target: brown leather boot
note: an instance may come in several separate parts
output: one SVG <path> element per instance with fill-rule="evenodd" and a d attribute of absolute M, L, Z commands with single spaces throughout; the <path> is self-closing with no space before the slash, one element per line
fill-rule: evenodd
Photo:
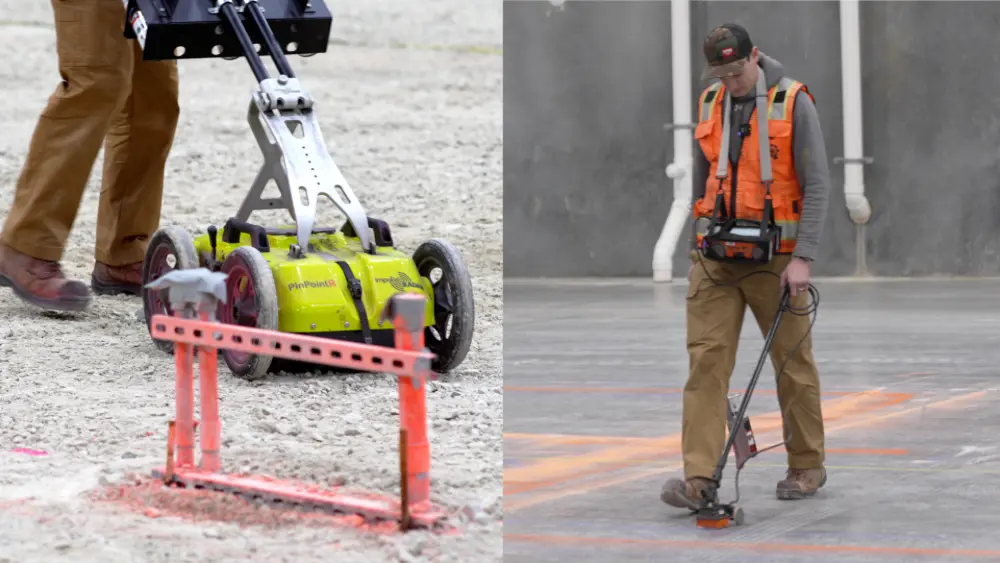
<path fill-rule="evenodd" d="M 825 485 L 827 477 L 826 472 L 824 468 L 815 468 L 813 469 L 789 469 L 785 480 L 780 481 L 777 485 L 776 490 L 776 495 L 779 500 L 797 500 L 813 497 L 818 490 Z"/>
<path fill-rule="evenodd" d="M 671 506 L 678 508 L 686 508 L 693 511 L 697 510 L 704 490 L 715 485 L 711 480 L 698 477 L 694 477 L 685 480 L 677 478 L 668 480 L 663 486 L 661 492 L 661 501 Z"/>
<path fill-rule="evenodd" d="M 17 296 L 28 303 L 47 310 L 77 312 L 87 308 L 91 299 L 87 286 L 83 282 L 66 279 L 58 262 L 42 260 L 19 252 L 4 245 L 0 245 L 0 286 L 12 288 Z"/>
<path fill-rule="evenodd" d="M 142 282 L 142 262 L 121 266 L 110 266 L 97 262 L 92 273 L 91 288 L 96 295 L 116 295 L 121 294 L 140 295 Z"/>

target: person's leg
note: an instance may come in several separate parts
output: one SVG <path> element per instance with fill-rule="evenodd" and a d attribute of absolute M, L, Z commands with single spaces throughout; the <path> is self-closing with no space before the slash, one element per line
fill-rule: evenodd
<path fill-rule="evenodd" d="M 139 293 L 141 284 L 141 267 L 148 241 L 159 225 L 166 162 L 172 146 L 179 114 L 178 97 L 178 77 L 176 61 L 144 61 L 138 42 L 133 42 L 133 69 L 130 93 L 112 122 L 106 138 L 102 188 L 98 212 L 95 256 L 96 262 L 92 279 L 92 289 L 96 294 Z"/>
<path fill-rule="evenodd" d="M 777 388 L 780 407 L 784 416 L 784 429 L 789 470 L 785 479 L 778 483 L 776 494 L 780 499 L 796 499 L 810 497 L 826 482 L 826 473 L 824 467 L 824 425 L 822 417 L 819 374 L 813 358 L 810 325 L 812 315 L 799 315 L 784 312 L 773 341 L 770 356 L 775 371 L 784 368 L 778 376 Z M 767 334 L 773 323 L 780 302 L 781 290 L 779 277 L 761 273 L 745 281 L 743 288 L 749 305 L 763 334 Z M 791 259 L 786 254 L 775 258 L 769 266 L 769 270 L 779 275 Z M 790 299 L 790 306 L 799 309 L 808 307 L 810 297 L 801 293 Z"/>
<path fill-rule="evenodd" d="M 739 338 L 746 306 L 741 289 L 735 286 L 715 286 L 714 283 L 733 283 L 738 277 L 740 268 L 696 257 L 697 261 L 693 270 L 687 295 L 687 347 L 689 355 L 689 374 L 683 397 L 682 445 L 685 479 L 671 479 L 665 483 L 661 492 L 661 500 L 673 507 L 694 509 L 702 490 L 710 484 L 712 475 L 725 445 L 727 422 L 727 397 L 729 382 L 735 362 Z"/>
<path fill-rule="evenodd" d="M 71 2 L 53 0 L 57 50 L 61 82 L 50 97 L 31 138 L 28 155 L 17 184 L 13 204 L 8 213 L 0 239 L 0 285 L 11 286 L 23 300 L 50 309 L 79 310 L 86 307 L 90 299 L 86 284 L 66 279 L 59 266 L 88 179 L 112 115 L 121 102 L 130 67 L 129 46 L 122 34 L 124 18 L 121 1 L 115 0 L 75 0 Z"/>

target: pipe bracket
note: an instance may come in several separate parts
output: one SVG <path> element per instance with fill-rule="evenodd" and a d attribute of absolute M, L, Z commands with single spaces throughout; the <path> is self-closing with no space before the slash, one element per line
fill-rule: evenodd
<path fill-rule="evenodd" d="M 844 157 L 835 157 L 832 161 L 836 164 L 874 164 L 874 158 L 872 157 L 846 158 Z"/>

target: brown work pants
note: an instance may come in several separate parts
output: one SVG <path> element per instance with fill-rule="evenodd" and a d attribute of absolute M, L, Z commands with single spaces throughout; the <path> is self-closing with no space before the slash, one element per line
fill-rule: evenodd
<path fill-rule="evenodd" d="M 143 61 L 138 43 L 123 36 L 125 16 L 121 0 L 52 0 L 55 20 L 57 54 L 62 81 L 50 97 L 31 138 L 29 151 L 0 240 L 15 250 L 43 260 L 60 261 L 90 174 L 103 141 L 106 154 L 98 211 L 95 256 L 98 261 L 115 267 L 142 261 L 148 239 L 159 226 L 165 165 L 173 140 L 179 113 L 177 68 L 175 61 Z"/>
<path fill-rule="evenodd" d="M 764 335 L 769 333 L 781 298 L 780 275 L 791 259 L 789 255 L 778 255 L 768 265 L 730 264 L 705 259 L 695 252 L 692 256 L 694 264 L 687 296 L 687 342 L 690 370 L 683 397 L 682 444 L 685 476 L 710 478 L 724 449 L 727 435 L 727 396 L 745 312 L 748 305 Z M 811 317 L 784 312 L 774 339 L 769 357 L 775 371 L 785 364 L 777 386 L 779 404 L 784 416 L 784 433 L 789 467 L 803 469 L 822 467 L 824 460 L 824 430 L 821 410 L 819 376 L 812 354 L 812 341 L 809 329 Z M 792 307 L 803 308 L 809 305 L 809 295 L 800 293 L 789 300 Z M 727 286 L 714 286 L 713 281 L 722 284 L 738 284 Z M 753 273 L 762 270 L 774 273 Z"/>

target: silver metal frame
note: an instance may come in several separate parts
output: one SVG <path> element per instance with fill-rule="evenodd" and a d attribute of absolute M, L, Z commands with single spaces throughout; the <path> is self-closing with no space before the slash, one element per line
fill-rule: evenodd
<path fill-rule="evenodd" d="M 309 248 L 309 239 L 315 222 L 316 206 L 319 196 L 326 196 L 346 215 L 366 251 L 375 252 L 375 246 L 365 210 L 329 153 L 313 108 L 313 99 L 301 86 L 297 78 L 281 76 L 264 80 L 254 92 L 248 110 L 248 121 L 264 157 L 265 161 L 237 213 L 237 218 L 246 222 L 254 211 L 281 208 L 288 210 L 295 221 L 299 246 L 304 249 Z M 273 179 L 281 192 L 280 198 L 263 198 L 262 193 L 268 182 Z"/>

